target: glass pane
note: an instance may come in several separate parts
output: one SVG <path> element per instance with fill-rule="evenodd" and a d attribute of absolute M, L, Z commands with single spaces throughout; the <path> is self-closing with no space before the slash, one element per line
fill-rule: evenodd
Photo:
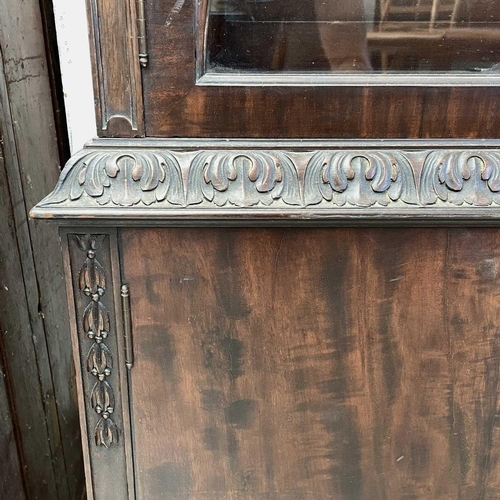
<path fill-rule="evenodd" d="M 276 71 L 393 72 L 431 73 L 436 72 L 493 72 L 500 69 L 500 4 L 494 0 L 209 0 L 205 58 L 208 72 Z"/>

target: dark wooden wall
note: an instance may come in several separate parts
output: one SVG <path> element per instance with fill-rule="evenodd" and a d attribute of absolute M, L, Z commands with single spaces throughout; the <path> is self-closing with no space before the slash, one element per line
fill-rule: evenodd
<path fill-rule="evenodd" d="M 31 221 L 28 217 L 29 210 L 53 188 L 60 172 L 60 144 L 54 112 L 50 65 L 47 56 L 44 24 L 38 0 L 13 1 L 0 0 L 0 136 L 4 160 L 0 164 L 0 367 L 3 376 L 0 382 L 0 498 L 8 500 L 20 498 L 53 500 L 82 498 L 84 493 L 83 468 L 71 349 L 59 237 L 56 227 Z"/>

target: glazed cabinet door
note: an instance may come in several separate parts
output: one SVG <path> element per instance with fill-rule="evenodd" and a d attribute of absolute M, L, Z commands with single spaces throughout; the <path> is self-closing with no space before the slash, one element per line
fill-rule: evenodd
<path fill-rule="evenodd" d="M 153 137 L 310 138 L 497 138 L 500 103 L 498 68 L 500 64 L 500 12 L 495 0 L 449 0 L 417 2 L 410 0 L 231 0 L 140 0 L 145 12 L 148 60 L 141 72 L 144 92 L 145 135 Z"/>
<path fill-rule="evenodd" d="M 500 60 L 500 15 L 496 0 L 447 0 L 418 2 L 407 0 L 88 0 L 94 73 L 98 134 L 103 137 L 288 138 L 443 138 L 499 138 L 497 122 L 500 116 L 499 74 Z"/>
<path fill-rule="evenodd" d="M 137 229 L 120 229 L 122 279 L 129 286 L 134 359 L 129 375 L 130 413 L 137 499 L 208 500 L 235 499 L 307 500 L 500 498 L 500 439 L 499 428 L 500 341 L 498 323 L 500 292 L 500 233 L 495 229 L 459 229 L 181 228 Z"/>

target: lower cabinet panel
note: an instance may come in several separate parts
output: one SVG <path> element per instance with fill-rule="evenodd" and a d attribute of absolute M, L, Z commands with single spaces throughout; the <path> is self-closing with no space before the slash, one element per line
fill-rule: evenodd
<path fill-rule="evenodd" d="M 140 500 L 155 499 L 219 500 L 224 499 L 336 500 L 353 499 L 500 499 L 500 418 L 498 397 L 500 380 L 500 231 L 493 229 L 304 229 L 162 228 L 121 230 L 122 272 L 131 294 L 134 365 L 130 372 L 130 395 L 137 496 Z"/>

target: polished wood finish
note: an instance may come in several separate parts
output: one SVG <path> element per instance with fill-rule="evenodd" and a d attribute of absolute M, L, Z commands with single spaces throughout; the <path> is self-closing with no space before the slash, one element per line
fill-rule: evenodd
<path fill-rule="evenodd" d="M 180 10 L 174 8 L 174 0 L 146 0 L 149 60 L 148 68 L 143 71 L 144 105 L 147 137 L 281 137 L 394 138 L 499 138 L 497 123 L 500 116 L 500 95 L 495 86 L 474 87 L 453 87 L 453 76 L 449 80 L 448 87 L 368 87 L 370 75 L 356 86 L 314 86 L 314 75 L 310 74 L 310 86 L 245 86 L 244 80 L 237 86 L 195 86 L 196 69 L 195 50 L 199 55 L 200 49 L 198 26 L 202 26 L 202 19 L 195 20 L 195 2 L 185 2 Z"/>
<path fill-rule="evenodd" d="M 123 277 L 130 287 L 135 359 L 130 381 L 138 498 L 213 500 L 224 498 L 273 499 L 394 499 L 498 498 L 500 491 L 498 432 L 499 350 L 497 330 L 500 235 L 496 229 L 125 229 L 121 231 Z"/>

